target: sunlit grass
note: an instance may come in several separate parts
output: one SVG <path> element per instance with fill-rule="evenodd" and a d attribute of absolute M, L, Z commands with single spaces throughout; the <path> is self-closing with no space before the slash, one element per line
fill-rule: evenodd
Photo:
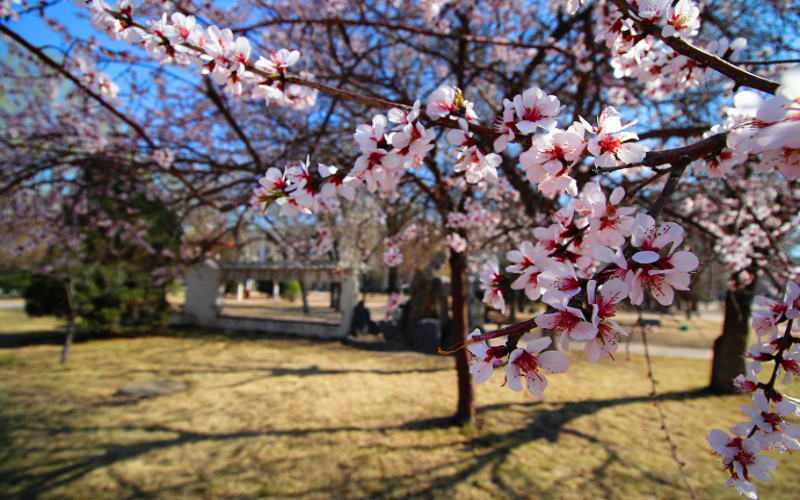
<path fill-rule="evenodd" d="M 454 410 L 456 399 L 453 358 L 402 352 L 371 352 L 336 343 L 289 339 L 249 339 L 191 335 L 94 341 L 77 345 L 67 368 L 58 367 L 58 346 L 39 346 L 0 351 L 0 497 L 11 499 L 245 499 L 388 498 L 466 499 L 689 498 L 659 426 L 642 357 L 589 365 L 574 353 L 572 369 L 566 375 L 552 376 L 543 401 L 503 388 L 501 372 L 477 391 L 481 427 L 476 430 L 441 426 Z M 741 419 L 737 406 L 746 398 L 709 396 L 701 391 L 708 378 L 709 364 L 705 361 L 656 358 L 655 368 L 669 425 L 690 478 L 702 498 L 740 498 L 733 491 L 722 492 L 725 476 L 703 440 L 708 429 L 729 427 Z M 185 381 L 190 388 L 184 392 L 141 400 L 120 400 L 112 394 L 128 382 L 162 378 Z M 763 499 L 795 499 L 800 461 L 779 455 L 782 464 L 772 483 L 760 486 Z"/>
<path fill-rule="evenodd" d="M 64 321 L 52 316 L 38 317 L 30 317 L 22 310 L 10 310 L 0 309 L 0 334 L 10 334 L 45 331 L 57 331 L 63 328 Z"/>

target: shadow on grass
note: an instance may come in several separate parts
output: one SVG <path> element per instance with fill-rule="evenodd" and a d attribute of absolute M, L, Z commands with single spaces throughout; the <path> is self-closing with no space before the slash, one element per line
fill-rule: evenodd
<path fill-rule="evenodd" d="M 60 345 L 64 343 L 65 333 L 63 330 L 43 330 L 41 331 L 35 331 L 4 334 L 0 335 L 0 348 L 12 348 L 36 345 Z M 74 342 L 83 342 L 93 337 L 92 335 L 84 332 L 76 332 Z"/>
<path fill-rule="evenodd" d="M 381 478 L 381 487 L 412 498 L 432 499 L 461 482 L 469 481 L 481 472 L 487 472 L 493 485 L 510 497 L 549 498 L 559 486 L 559 480 L 549 489 L 543 489 L 527 483 L 523 492 L 518 484 L 509 484 L 502 469 L 513 452 L 524 445 L 541 440 L 553 443 L 564 435 L 576 437 L 604 450 L 606 456 L 603 462 L 591 471 L 591 482 L 604 490 L 602 498 L 614 498 L 616 494 L 604 480 L 610 465 L 621 463 L 627 468 L 638 471 L 647 480 L 679 490 L 683 486 L 658 473 L 624 461 L 613 447 L 599 438 L 567 427 L 572 421 L 607 408 L 652 401 L 648 395 L 613 399 L 523 404 L 501 404 L 485 406 L 479 409 L 480 416 L 488 419 L 493 412 L 517 410 L 528 414 L 530 424 L 504 433 L 479 433 L 461 445 L 472 450 L 471 459 L 452 460 L 425 468 L 425 473 L 388 473 Z M 203 442 L 225 442 L 251 438 L 276 437 L 324 439 L 326 435 L 341 433 L 425 432 L 447 426 L 450 418 L 431 418 L 406 422 L 395 426 L 366 427 L 362 426 L 348 426 L 236 432 L 232 433 L 202 433 L 162 426 L 113 426 L 98 428 L 74 428 L 48 429 L 51 436 L 63 433 L 122 432 L 148 433 L 154 438 L 127 444 L 106 443 L 88 444 L 83 448 L 73 448 L 50 451 L 42 456 L 57 457 L 60 453 L 70 458 L 51 458 L 26 467 L 14 467 L 9 459 L 36 450 L 27 442 L 8 439 L 9 421 L 0 421 L 0 441 L 5 448 L 0 455 L 0 464 L 6 462 L 0 482 L 0 492 L 5 491 L 3 498 L 10 500 L 36 499 L 55 488 L 67 485 L 99 469 L 112 471 L 115 464 L 153 452 Z M 340 482 L 297 492 L 276 494 L 281 498 L 311 497 L 328 498 L 354 498 L 348 492 L 374 489 L 374 479 L 360 479 L 343 470 Z M 116 499 L 171 498 L 165 491 L 143 491 L 140 486 L 118 482 L 126 491 L 117 491 Z M 440 446 L 415 444 L 396 446 L 377 444 L 373 447 L 384 453 L 432 450 Z M 707 391 L 697 390 L 689 392 L 673 392 L 660 395 L 663 401 L 685 401 L 712 396 Z M 275 461 L 292 459 L 277 456 Z"/>

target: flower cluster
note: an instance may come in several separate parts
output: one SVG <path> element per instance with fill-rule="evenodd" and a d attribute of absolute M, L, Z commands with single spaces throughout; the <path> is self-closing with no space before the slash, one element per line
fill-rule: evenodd
<path fill-rule="evenodd" d="M 403 173 L 409 168 L 414 168 L 419 166 L 428 152 L 433 148 L 434 130 L 425 128 L 420 120 L 420 104 L 418 100 L 410 111 L 396 108 L 389 111 L 388 117 L 380 114 L 374 116 L 371 124 L 362 124 L 357 127 L 354 137 L 361 153 L 352 170 L 351 175 L 364 181 L 369 191 L 374 192 L 379 188 L 384 192 L 393 192 Z M 390 122 L 395 125 L 390 127 Z"/>
<path fill-rule="evenodd" d="M 116 5 L 111 5 L 102 0 L 93 0 L 85 4 L 91 15 L 91 21 L 93 28 L 105 32 L 112 40 L 122 40 L 131 45 L 143 48 L 150 57 L 162 64 L 175 64 L 185 66 L 195 66 L 201 74 L 207 75 L 228 93 L 238 96 L 247 95 L 253 98 L 264 98 L 269 102 L 298 109 L 315 103 L 316 90 L 292 84 L 286 85 L 283 79 L 287 69 L 299 61 L 300 53 L 295 50 L 280 49 L 271 53 L 269 58 L 259 57 L 254 63 L 251 56 L 251 44 L 247 38 L 234 35 L 230 29 L 222 29 L 213 25 L 202 28 L 195 17 L 176 12 L 169 16 L 166 12 L 158 19 L 139 24 L 133 22 L 133 3 L 129 0 L 122 0 Z"/>
<path fill-rule="evenodd" d="M 647 291 L 662 305 L 673 303 L 675 290 L 689 290 L 690 274 L 700 265 L 697 257 L 689 251 L 676 251 L 683 241 L 683 229 L 672 221 L 659 226 L 651 216 L 641 213 L 634 217 L 634 208 L 618 207 L 624 197 L 624 190 L 616 188 L 607 199 L 597 183 L 588 183 L 580 196 L 556 214 L 554 224 L 533 229 L 534 240 L 522 242 L 519 249 L 508 252 L 506 272 L 516 276 L 508 280 L 501 274 L 496 261 L 489 261 L 481 274 L 481 285 L 485 292 L 484 301 L 503 312 L 505 308 L 505 289 L 523 290 L 530 300 L 542 300 L 552 309 L 534 319 L 537 327 L 553 331 L 564 349 L 568 349 L 570 341 L 583 342 L 588 361 L 595 362 L 616 352 L 619 336 L 627 334 L 613 318 L 622 301 L 626 299 L 633 305 L 640 305 Z"/>
<path fill-rule="evenodd" d="M 415 224 L 412 224 L 400 232 L 390 237 L 385 239 L 383 243 L 385 248 L 383 256 L 384 262 L 388 267 L 398 267 L 403 261 L 403 256 L 400 247 L 407 245 L 417 237 L 418 229 Z"/>
<path fill-rule="evenodd" d="M 700 85 L 705 81 L 709 68 L 686 56 L 677 53 L 663 41 L 649 37 L 636 26 L 659 26 L 661 38 L 668 39 L 674 37 L 692 40 L 697 35 L 700 25 L 698 8 L 693 0 L 680 0 L 675 3 L 670 0 L 643 0 L 632 2 L 633 9 L 626 16 L 613 4 L 606 2 L 600 12 L 601 27 L 596 39 L 604 42 L 612 53 L 611 65 L 616 78 L 633 78 L 644 86 L 645 95 L 653 99 L 661 99 Z M 731 43 L 724 39 L 714 41 L 705 47 L 706 51 L 718 56 L 727 58 L 746 47 L 746 39 L 738 38 Z"/>
<path fill-rule="evenodd" d="M 733 129 L 728 135 L 728 145 L 732 153 L 742 157 L 748 154 L 760 154 L 757 172 L 762 172 L 775 168 L 790 179 L 800 179 L 800 66 L 795 66 L 783 74 L 780 85 L 774 97 L 764 100 L 758 95 L 750 91 L 739 92 L 736 97 L 737 109 L 754 114 L 755 119 Z"/>
<path fill-rule="evenodd" d="M 639 137 L 633 132 L 624 132 L 623 130 L 634 125 L 636 120 L 623 125 L 620 113 L 614 108 L 609 106 L 604 108 L 595 126 L 590 124 L 582 117 L 565 130 L 555 128 L 555 124 L 549 117 L 545 123 L 552 126 L 546 133 L 533 136 L 531 148 L 520 155 L 520 163 L 525 169 L 528 180 L 537 185 L 540 192 L 551 197 L 566 192 L 573 196 L 577 196 L 578 190 L 575 180 L 569 175 L 583 155 L 589 154 L 596 157 L 594 161 L 596 168 L 606 168 L 639 163 L 645 158 L 646 148 L 637 142 Z M 587 141 L 584 137 L 587 133 L 592 135 Z"/>
<path fill-rule="evenodd" d="M 391 321 L 399 310 L 404 296 L 400 293 L 392 292 L 389 296 L 384 317 L 384 321 Z"/>
<path fill-rule="evenodd" d="M 565 355 L 556 351 L 543 351 L 551 344 L 551 338 L 543 337 L 529 342 L 525 348 L 517 348 L 510 352 L 505 368 L 505 375 L 509 388 L 517 392 L 521 391 L 523 378 L 529 392 L 536 397 L 541 397 L 547 385 L 546 373 L 562 373 L 568 370 L 569 360 Z M 490 346 L 481 341 L 468 344 L 468 349 L 471 361 L 470 371 L 476 383 L 483 383 L 489 380 L 494 371 L 495 367 L 503 364 L 503 358 L 508 354 L 506 346 Z M 480 337 L 480 330 L 474 330 L 469 337 L 470 342 Z"/>
<path fill-rule="evenodd" d="M 259 187 L 255 189 L 253 199 L 255 203 L 263 206 L 265 211 L 274 201 L 281 207 L 280 215 L 291 216 L 301 214 L 307 214 L 319 211 L 335 211 L 338 207 L 338 195 L 347 199 L 354 200 L 354 192 L 352 184 L 355 179 L 339 172 L 336 167 L 322 164 L 318 165 L 319 176 L 314 176 L 310 171 L 310 159 L 295 166 L 287 166 L 283 170 L 271 166 L 259 181 Z M 320 177 L 324 177 L 328 182 L 322 183 Z"/>
<path fill-rule="evenodd" d="M 800 374 L 800 338 L 793 336 L 794 321 L 800 318 L 800 285 L 789 281 L 783 301 L 779 301 L 760 296 L 755 299 L 756 304 L 764 308 L 753 313 L 752 325 L 758 336 L 758 341 L 749 349 L 747 371 L 734 380 L 735 385 L 743 392 L 752 394 L 752 406 L 741 406 L 742 412 L 750 419 L 730 429 L 730 434 L 718 429 L 712 430 L 707 439 L 714 452 L 722 458 L 723 465 L 731 476 L 726 486 L 734 488 L 742 495 L 752 499 L 757 498 L 757 489 L 753 479 L 765 482 L 772 480 L 769 474 L 779 464 L 763 453 L 773 449 L 782 453 L 800 449 L 800 427 L 787 421 L 787 417 L 800 415 L 800 401 L 781 393 L 774 387 L 779 379 L 785 386 Z M 772 371 L 767 382 L 760 382 L 757 377 L 764 363 L 773 363 Z"/>
<path fill-rule="evenodd" d="M 533 87 L 526 90 L 521 94 L 514 96 L 513 100 L 505 99 L 503 116 L 497 120 L 496 130 L 500 133 L 494 144 L 495 151 L 499 153 L 504 150 L 509 142 L 515 140 L 517 134 L 530 135 L 535 134 L 539 128 L 547 132 L 554 129 L 558 122 L 559 114 L 563 107 L 557 97 L 547 94 L 538 87 Z"/>

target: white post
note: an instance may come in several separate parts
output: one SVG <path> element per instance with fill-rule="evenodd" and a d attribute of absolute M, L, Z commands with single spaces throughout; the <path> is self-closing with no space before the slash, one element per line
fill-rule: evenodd
<path fill-rule="evenodd" d="M 190 324 L 205 326 L 213 326 L 217 316 L 217 305 L 219 294 L 221 272 L 215 262 L 208 261 L 202 265 L 188 270 L 185 275 L 186 297 L 183 313 L 183 321 Z"/>
<path fill-rule="evenodd" d="M 341 282 L 341 286 L 339 310 L 342 314 L 342 321 L 339 332 L 339 336 L 346 337 L 349 330 L 352 319 L 354 309 L 358 300 L 359 292 L 359 272 L 355 270 L 349 273 L 345 279 Z"/>
<path fill-rule="evenodd" d="M 244 296 L 245 286 L 243 282 L 239 282 L 237 285 L 237 299 L 236 297 L 237 302 L 240 302 L 244 300 Z"/>

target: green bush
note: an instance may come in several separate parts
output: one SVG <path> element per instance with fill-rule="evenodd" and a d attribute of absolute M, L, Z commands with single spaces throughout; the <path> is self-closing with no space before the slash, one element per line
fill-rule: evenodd
<path fill-rule="evenodd" d="M 146 269 L 133 263 L 126 266 L 94 266 L 87 278 L 80 281 L 76 287 L 76 295 L 81 321 L 80 326 L 84 329 L 93 331 L 118 332 L 140 327 L 160 327 L 168 325 L 170 312 L 166 296 L 166 286 L 155 286 Z"/>
<path fill-rule="evenodd" d="M 289 300 L 290 302 L 294 302 L 301 297 L 302 291 L 301 287 L 299 282 L 295 280 L 291 281 L 280 283 L 280 296 L 286 300 Z"/>
<path fill-rule="evenodd" d="M 29 272 L 16 269 L 4 269 L 0 271 L 0 293 L 17 292 L 22 292 L 30 286 L 32 278 Z"/>
<path fill-rule="evenodd" d="M 70 311 L 67 293 L 64 282 L 43 274 L 37 274 L 30 277 L 28 286 L 24 291 L 23 296 L 25 300 L 25 312 L 30 316 L 48 316 L 67 317 Z"/>

